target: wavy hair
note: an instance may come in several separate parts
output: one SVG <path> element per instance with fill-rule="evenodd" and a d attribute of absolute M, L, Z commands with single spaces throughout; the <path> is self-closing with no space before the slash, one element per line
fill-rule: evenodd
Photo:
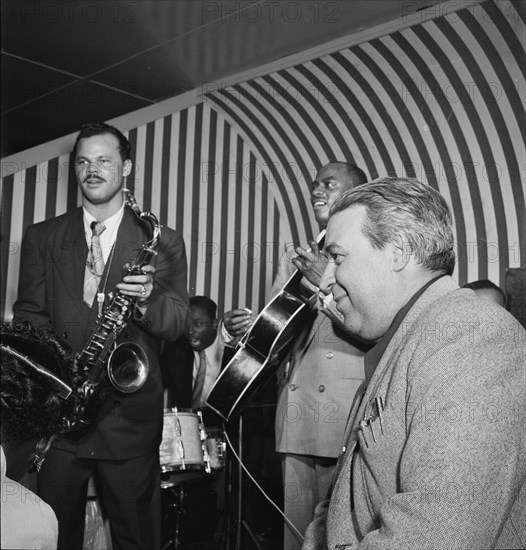
<path fill-rule="evenodd" d="M 450 211 L 442 195 L 428 185 L 411 178 L 383 177 L 343 193 L 331 209 L 331 216 L 358 204 L 366 207 L 366 217 L 361 230 L 375 249 L 382 249 L 389 243 L 393 243 L 400 236 L 408 253 L 413 254 L 418 263 L 430 271 L 444 271 L 450 275 L 454 272 L 455 260 L 453 225 Z"/>

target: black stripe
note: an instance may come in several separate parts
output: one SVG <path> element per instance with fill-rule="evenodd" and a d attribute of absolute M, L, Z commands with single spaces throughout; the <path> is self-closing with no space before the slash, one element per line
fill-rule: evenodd
<path fill-rule="evenodd" d="M 281 255 L 284 253 L 283 247 L 281 246 L 280 235 L 280 220 L 278 207 L 276 202 L 274 201 L 273 205 L 274 209 L 273 239 L 274 244 L 273 248 L 272 275 L 272 281 L 274 281 L 276 276 L 279 263 Z"/>
<path fill-rule="evenodd" d="M 37 170 L 37 166 L 35 165 L 26 170 L 25 175 L 25 180 L 22 181 L 24 188 L 23 217 L 22 216 L 23 226 L 23 233 L 25 233 L 26 228 L 33 223 L 34 219 L 35 193 Z"/>
<path fill-rule="evenodd" d="M 256 135 L 246 123 L 244 118 L 242 118 L 224 102 L 215 95 L 211 95 L 207 97 L 219 106 L 246 134 L 255 146 L 261 157 L 267 164 L 269 171 L 276 182 L 284 202 L 288 219 L 291 220 L 291 228 L 295 242 L 299 242 L 299 236 L 298 227 L 294 217 L 292 206 L 289 199 L 282 179 L 273 162 L 271 157 Z"/>
<path fill-rule="evenodd" d="M 165 117 L 164 116 L 162 150 L 161 167 L 161 178 L 160 211 L 159 215 L 160 223 L 164 225 L 168 225 L 168 212 L 169 192 L 170 170 L 170 157 L 171 143 L 172 121 L 172 115 L 169 115 Z"/>
<path fill-rule="evenodd" d="M 150 212 L 152 207 L 152 191 L 153 169 L 154 144 L 155 138 L 155 122 L 149 122 L 146 127 L 146 139 L 143 171 L 144 175 L 143 199 L 142 210 L 145 211 Z M 140 171 L 142 167 L 138 167 Z"/>
<path fill-rule="evenodd" d="M 47 168 L 48 168 L 47 179 L 46 200 L 45 209 L 45 219 L 49 219 L 56 216 L 57 191 L 58 192 L 57 188 L 59 169 L 59 158 L 56 157 L 48 161 Z"/>
<path fill-rule="evenodd" d="M 221 223 L 220 240 L 219 244 L 220 256 L 219 283 L 218 288 L 219 294 L 217 303 L 219 311 L 225 311 L 227 255 L 226 250 L 228 245 L 227 241 L 228 235 L 229 193 L 229 181 L 228 181 L 230 161 L 229 162 L 230 150 L 230 124 L 225 121 L 223 131 L 223 147 L 222 166 L 221 181 L 222 193 L 221 208 L 222 214 Z"/>
<path fill-rule="evenodd" d="M 471 167 L 465 170 L 465 176 L 467 180 L 474 212 L 476 234 L 485 240 L 486 234 L 482 210 L 482 204 L 479 187 L 474 176 L 473 161 L 466 140 L 454 111 L 428 64 L 411 44 L 408 38 L 403 33 L 393 33 L 392 38 L 403 50 L 417 68 L 424 79 L 428 90 L 432 92 L 433 96 L 443 113 L 445 119 L 449 124 L 452 135 L 457 145 L 464 167 Z M 415 97 L 415 102 L 420 106 L 426 120 L 434 138 L 442 161 L 452 200 L 452 208 L 455 218 L 455 223 L 457 230 L 457 243 L 459 250 L 457 261 L 459 276 L 460 285 L 467 283 L 468 250 L 461 250 L 461 247 L 466 245 L 466 231 L 463 211 L 459 207 L 461 201 L 458 186 L 457 176 L 449 152 L 447 145 L 439 126 L 429 108 L 426 100 L 411 80 L 407 91 Z M 428 49 L 432 50 L 434 44 L 431 37 L 419 36 Z M 479 264 L 486 262 L 482 257 L 482 251 L 479 247 L 477 251 Z"/>
<path fill-rule="evenodd" d="M 13 257 L 16 254 L 21 255 L 19 244 L 11 240 L 11 224 L 13 212 L 13 200 L 14 174 L 2 177 L 2 190 L 0 226 L 1 259 L 0 274 L 1 279 L 0 284 L 0 304 L 2 319 L 6 320 L 6 307 L 7 287 L 8 267 L 13 268 L 10 264 Z"/>
<path fill-rule="evenodd" d="M 71 211 L 77 207 L 77 202 L 78 187 L 77 180 L 75 172 L 75 159 L 72 152 L 71 154 L 70 152 L 68 168 L 67 191 L 67 203 L 66 210 Z"/>
<path fill-rule="evenodd" d="M 387 86 L 386 90 L 406 124 L 408 130 L 413 139 L 421 160 L 428 183 L 438 191 L 439 187 L 434 167 L 425 144 L 422 138 L 417 125 L 391 83 L 385 83 Z M 383 56 L 387 63 L 396 73 L 400 81 L 405 85 L 415 98 L 415 102 L 419 108 L 429 127 L 433 129 L 437 126 L 436 122 L 413 80 L 397 58 L 387 48 L 380 40 L 372 40 L 371 45 Z M 451 185 L 450 190 L 452 194 L 452 209 L 456 220 L 457 242 L 466 242 L 466 232 L 459 191 L 456 185 Z M 463 279 L 467 277 L 467 266 L 461 261 L 458 265 L 459 277 Z M 434 130 L 435 143 L 438 132 Z"/>
<path fill-rule="evenodd" d="M 176 211 L 175 227 L 182 237 L 183 234 L 184 222 L 184 198 L 186 183 L 185 179 L 186 161 L 186 147 L 188 118 L 188 109 L 185 109 L 180 112 L 179 123 L 179 150 L 177 172 L 177 188 Z"/>
<path fill-rule="evenodd" d="M 202 262 L 205 270 L 204 293 L 207 296 L 211 296 L 212 275 L 212 265 L 213 267 L 212 255 L 216 255 L 219 246 L 217 242 L 214 242 L 214 227 L 217 221 L 217 217 L 221 214 L 221 209 L 217 207 L 217 215 L 214 206 L 214 194 L 216 182 L 215 176 L 217 167 L 216 164 L 216 153 L 217 115 L 216 111 L 209 109 L 210 113 L 209 138 L 208 159 L 208 169 L 206 173 L 208 193 L 207 202 L 207 210 L 208 220 L 206 226 L 206 241 L 201 251 L 203 256 Z"/>
<path fill-rule="evenodd" d="M 316 125 L 307 110 L 299 103 L 298 99 L 294 100 L 289 93 L 280 86 L 283 91 L 284 98 L 289 104 L 293 105 L 304 122 L 309 128 L 316 138 L 317 145 L 321 147 L 329 159 L 334 158 L 334 153 L 323 133 Z M 291 86 L 299 91 L 315 111 L 319 111 L 319 105 L 305 87 L 294 77 L 288 71 L 282 70 L 277 73 L 288 82 Z M 320 167 L 321 162 L 316 154 L 314 160 L 316 166 Z M 312 178 L 312 173 L 307 181 L 311 184 Z M 332 130 L 334 133 L 334 126 Z"/>
<path fill-rule="evenodd" d="M 254 278 L 254 262 L 260 262 L 260 254 L 261 242 L 257 248 L 254 235 L 255 211 L 256 173 L 256 160 L 254 155 L 250 152 L 249 159 L 248 194 L 248 225 L 247 242 L 242 251 L 242 261 L 247 262 L 247 267 L 246 276 L 247 282 L 244 301 L 247 306 L 252 307 L 252 282 Z"/>
<path fill-rule="evenodd" d="M 239 307 L 239 300 L 241 261 L 241 246 L 242 226 L 241 228 L 242 205 L 243 166 L 243 143 L 242 139 L 238 134 L 236 142 L 236 169 L 235 173 L 234 202 L 234 251 L 232 293 L 232 307 L 235 308 Z"/>
<path fill-rule="evenodd" d="M 526 63 L 524 63 L 524 44 L 520 40 L 510 24 L 507 18 L 493 2 L 484 2 L 482 6 L 490 16 L 492 21 L 496 25 L 510 49 L 512 53 L 518 68 L 526 79 Z M 517 15 L 522 19 L 522 25 L 516 24 L 517 29 L 524 32 L 524 27 L 526 24 L 526 3 L 522 0 L 510 0 L 517 11 Z M 507 16 L 511 19 L 515 14 Z"/>
<path fill-rule="evenodd" d="M 190 249 L 189 276 L 189 286 L 197 291 L 197 267 L 200 243 L 199 242 L 199 219 L 201 214 L 200 209 L 200 198 L 201 190 L 200 181 L 201 143 L 203 124 L 203 104 L 196 105 L 195 114 L 195 121 L 194 126 L 190 131 L 193 136 L 194 142 L 193 158 L 192 167 L 193 179 L 191 187 L 192 191 L 191 222 L 191 243 L 188 243 Z"/>
<path fill-rule="evenodd" d="M 268 181 L 266 175 L 262 173 L 262 182 L 261 193 L 263 198 L 261 208 L 261 250 L 259 276 L 259 286 L 258 303 L 251 306 L 254 311 L 261 311 L 265 303 L 265 289 L 268 278 L 269 257 L 268 253 L 268 206 L 269 202 L 268 197 L 270 199 Z"/>
<path fill-rule="evenodd" d="M 267 100 L 270 104 L 284 119 L 290 127 L 285 130 L 280 122 L 274 116 L 270 116 L 269 120 L 270 126 L 274 128 L 287 145 L 287 146 L 293 154 L 293 162 L 297 162 L 300 168 L 304 180 L 309 184 L 312 179 L 312 175 L 307 166 L 305 161 L 294 144 L 294 140 L 299 140 L 307 152 L 314 166 L 319 166 L 320 161 L 314 148 L 300 128 L 289 111 L 282 106 L 274 97 L 279 93 L 283 98 L 282 86 L 269 77 L 264 77 L 264 79 L 269 85 L 269 89 L 273 88 L 273 93 L 266 92 L 264 87 L 253 81 L 249 82 L 259 95 Z M 259 103 L 257 94 L 253 99 L 254 103 Z"/>
<path fill-rule="evenodd" d="M 299 166 L 304 179 L 310 184 L 311 179 L 311 175 L 308 171 L 292 140 L 289 136 L 266 108 L 259 102 L 254 100 L 243 87 L 239 86 L 234 87 L 246 100 L 246 104 L 253 104 L 262 113 L 263 117 L 261 117 L 255 112 L 247 110 L 248 115 L 252 120 L 253 123 L 271 144 L 274 151 L 280 159 L 283 168 L 288 178 L 288 183 L 292 186 L 294 194 L 299 198 L 298 202 L 300 206 L 301 215 L 304 220 L 308 220 L 310 215 L 305 205 L 305 201 L 301 200 L 302 194 L 299 180 L 291 166 Z M 267 128 L 264 120 L 281 138 L 293 156 L 293 159 L 288 159 L 285 155 L 272 134 Z M 238 103 L 239 108 L 245 103 L 240 99 Z"/>
<path fill-rule="evenodd" d="M 497 130 L 506 160 L 507 169 L 510 174 L 511 184 L 519 227 L 524 227 L 526 223 L 526 211 L 525 198 L 521 178 L 521 171 L 506 123 L 492 90 L 485 80 L 482 72 L 476 64 L 473 68 L 478 79 L 482 79 L 482 93 Z M 522 137 L 522 151 L 526 150 L 526 113 L 514 83 L 494 45 L 480 25 L 473 17 L 468 10 L 463 10 L 458 14 L 471 31 L 484 51 L 498 77 L 499 87 L 505 91 L 517 122 L 518 127 Z M 519 248 L 526 251 L 526 243 L 523 235 L 519 232 Z M 496 219 L 504 225 L 504 232 L 508 232 L 503 220 Z"/>
<path fill-rule="evenodd" d="M 360 119 L 366 127 L 378 151 L 389 176 L 396 176 L 397 174 L 394 165 L 384 141 L 379 132 L 361 103 L 345 82 L 331 69 L 327 65 L 326 70 L 320 65 L 319 65 L 322 70 L 331 76 L 333 80 L 344 94 L 348 101 L 352 104 Z M 376 105 L 379 101 L 373 89 L 367 81 L 341 53 L 337 52 L 331 56 L 348 75 L 361 89 L 366 96 L 370 98 L 371 102 L 376 96 Z"/>
<path fill-rule="evenodd" d="M 484 125 L 471 99 L 454 69 L 445 73 L 449 75 L 465 110 L 471 122 L 481 150 L 487 172 L 495 212 L 499 252 L 499 267 L 501 284 L 505 282 L 505 270 L 509 264 L 508 238 L 505 221 L 505 212 L 500 188 L 499 177 L 496 167 L 492 149 L 487 136 Z M 474 58 L 465 44 L 445 18 L 441 18 L 433 21 L 459 54 L 473 78 L 476 85 L 481 89 L 487 87 L 487 83 Z M 486 247 L 488 243 L 484 242 L 478 244 Z M 491 114 L 495 109 L 490 109 Z M 479 279 L 483 277 L 479 273 Z M 449 63 L 449 59 L 444 61 Z"/>
<path fill-rule="evenodd" d="M 128 134 L 128 140 L 130 144 L 131 148 L 131 153 L 132 167 L 130 173 L 126 179 L 126 188 L 133 194 L 135 193 L 136 181 L 136 169 L 137 147 L 137 128 L 131 129 Z"/>
<path fill-rule="evenodd" d="M 340 119 L 340 127 L 333 123 L 331 117 L 326 109 L 321 110 L 322 118 L 330 124 L 332 129 L 332 133 L 344 155 L 344 159 L 331 158 L 330 161 L 335 160 L 343 160 L 350 163 L 357 164 L 354 156 L 347 143 L 347 139 L 343 136 L 341 126 L 350 133 L 365 161 L 366 165 L 364 168 L 373 173 L 371 180 L 377 176 L 372 158 L 366 145 L 360 133 L 357 129 L 354 123 L 343 108 L 340 102 L 335 100 L 336 94 L 329 92 L 327 84 L 324 85 L 318 77 L 304 66 L 297 66 L 296 70 L 313 83 L 314 89 L 320 92 L 323 96 L 326 102 L 331 104 Z M 336 83 L 329 82 L 333 87 L 336 92 Z"/>
<path fill-rule="evenodd" d="M 413 167 L 412 161 L 410 157 L 401 135 L 396 126 L 385 105 L 374 90 L 372 94 L 368 96 L 370 100 L 386 126 L 393 143 L 398 152 L 403 167 L 406 173 L 410 177 L 416 177 Z M 379 83 L 388 93 L 388 95 L 394 95 L 391 98 L 400 113 L 404 114 L 404 110 L 397 98 L 396 91 L 385 74 L 363 49 L 359 46 L 355 46 L 349 50 L 359 58 L 376 77 Z M 372 90 L 371 86 L 367 82 L 367 87 Z M 414 121 L 408 120 L 409 124 Z M 408 117 L 409 119 L 409 114 L 406 110 Z"/>

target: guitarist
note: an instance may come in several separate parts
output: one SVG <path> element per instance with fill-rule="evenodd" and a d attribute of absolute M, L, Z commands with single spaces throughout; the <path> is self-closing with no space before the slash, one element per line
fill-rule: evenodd
<path fill-rule="evenodd" d="M 277 452 L 282 453 L 282 466 L 285 514 L 302 535 L 311 521 L 316 503 L 325 498 L 336 462 L 346 422 L 354 396 L 364 378 L 363 347 L 344 333 L 321 310 L 312 313 L 312 320 L 297 337 L 291 353 L 278 372 L 278 399 L 275 424 Z M 344 162 L 331 162 L 319 170 L 311 188 L 311 202 L 316 220 L 322 230 L 328 223 L 330 208 L 343 192 L 368 181 L 365 173 L 355 165 Z M 283 254 L 271 292 L 276 295 L 297 268 L 312 286 L 318 287 L 324 268 L 324 261 L 316 241 L 311 241 L 308 248 L 296 247 L 297 256 L 291 261 Z M 226 313 L 223 319 L 226 330 L 234 337 L 240 337 L 249 327 L 253 319 L 247 311 L 237 309 Z M 284 550 L 292 550 L 301 548 L 301 539 L 285 524 L 284 533 Z"/>

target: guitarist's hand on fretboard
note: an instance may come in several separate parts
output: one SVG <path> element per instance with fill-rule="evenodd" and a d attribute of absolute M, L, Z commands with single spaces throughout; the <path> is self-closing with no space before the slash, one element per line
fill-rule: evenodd
<path fill-rule="evenodd" d="M 291 260 L 292 262 L 297 269 L 301 272 L 304 278 L 317 288 L 318 288 L 327 263 L 327 258 L 323 252 L 319 247 L 316 241 L 313 240 L 309 242 L 309 249 L 305 249 L 301 247 L 297 247 L 296 249 L 297 256 Z"/>

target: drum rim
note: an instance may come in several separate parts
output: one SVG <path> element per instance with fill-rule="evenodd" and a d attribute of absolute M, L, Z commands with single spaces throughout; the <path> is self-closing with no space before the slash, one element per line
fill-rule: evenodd
<path fill-rule="evenodd" d="M 205 461 L 201 462 L 186 462 L 182 465 L 172 464 L 164 464 L 166 465 L 161 464 L 161 473 L 168 473 L 189 470 L 205 470 L 206 466 Z"/>

